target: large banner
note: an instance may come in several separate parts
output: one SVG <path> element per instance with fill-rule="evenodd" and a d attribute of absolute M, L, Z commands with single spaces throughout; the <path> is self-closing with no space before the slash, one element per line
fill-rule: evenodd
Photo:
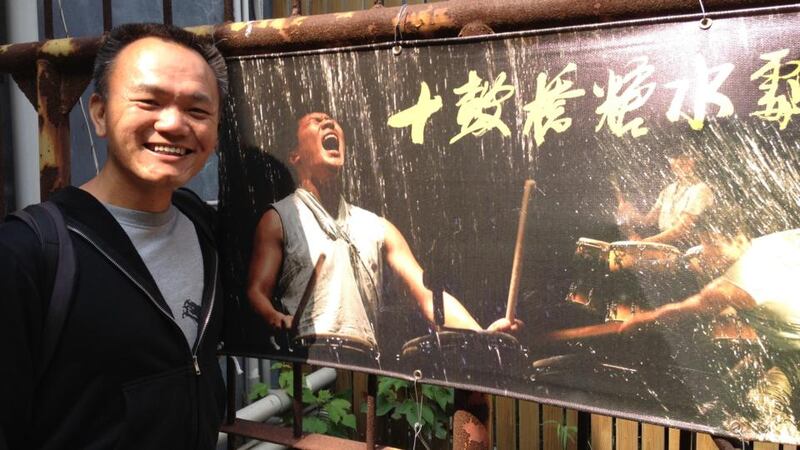
<path fill-rule="evenodd" d="M 221 144 L 221 209 L 229 325 L 226 352 L 344 367 L 501 394 L 661 424 L 752 439 L 800 443 L 800 395 L 800 135 L 800 54 L 796 10 L 715 19 L 709 28 L 695 19 L 349 49 L 229 59 L 232 86 Z"/>

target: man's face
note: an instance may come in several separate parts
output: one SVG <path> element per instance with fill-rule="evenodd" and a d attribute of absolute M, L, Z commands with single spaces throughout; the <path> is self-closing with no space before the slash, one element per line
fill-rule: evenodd
<path fill-rule="evenodd" d="M 668 158 L 668 160 L 671 170 L 678 179 L 688 178 L 694 176 L 694 160 L 691 156 L 684 154 L 680 154 Z"/>
<path fill-rule="evenodd" d="M 339 124 L 325 113 L 315 112 L 304 116 L 298 121 L 297 136 L 297 148 L 291 153 L 289 162 L 294 165 L 301 178 L 322 179 L 338 174 L 344 163 L 345 153 L 345 141 L 343 132 Z"/>
<path fill-rule="evenodd" d="M 145 191 L 162 188 L 174 189 L 184 184 L 201 170 L 216 146 L 219 115 L 219 95 L 215 77 L 210 67 L 200 54 L 183 46 L 156 38 L 148 37 L 129 44 L 116 57 L 109 73 L 107 98 L 92 96 L 91 111 L 97 134 L 108 139 L 109 158 L 107 164 L 111 164 L 116 175 L 126 178 L 127 183 Z"/>

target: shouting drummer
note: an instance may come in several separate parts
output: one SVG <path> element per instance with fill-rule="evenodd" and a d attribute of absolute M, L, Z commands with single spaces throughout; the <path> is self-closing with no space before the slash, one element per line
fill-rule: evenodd
<path fill-rule="evenodd" d="M 648 242 L 661 243 L 682 246 L 686 244 L 692 245 L 697 243 L 693 235 L 693 226 L 696 219 L 714 200 L 714 194 L 707 184 L 699 179 L 695 172 L 695 160 L 690 154 L 678 148 L 669 152 L 667 158 L 675 180 L 660 192 L 656 202 L 648 213 L 643 214 L 631 203 L 619 196 L 618 216 L 625 225 L 636 227 L 647 227 L 658 226 L 658 233 L 643 238 L 636 233 L 629 233 L 629 239 Z"/>
<path fill-rule="evenodd" d="M 297 188 L 292 194 L 270 206 L 258 222 L 249 273 L 248 296 L 252 306 L 273 329 L 290 331 L 297 336 L 338 336 L 354 338 L 376 348 L 375 318 L 382 295 L 384 266 L 395 273 L 429 321 L 434 321 L 433 293 L 423 284 L 423 271 L 403 236 L 395 226 L 385 219 L 349 203 L 342 196 L 342 172 L 347 148 L 343 131 L 339 124 L 326 113 L 312 112 L 298 119 L 294 146 L 290 147 L 287 162 L 296 177 Z M 481 326 L 456 298 L 444 292 L 445 327 L 461 329 L 482 330 Z M 491 331 L 516 331 L 522 324 L 518 321 L 512 323 L 504 318 L 496 321 L 487 328 Z M 307 293 L 307 287 L 312 276 L 316 277 Z M 315 268 L 320 255 L 324 256 L 319 267 Z"/>

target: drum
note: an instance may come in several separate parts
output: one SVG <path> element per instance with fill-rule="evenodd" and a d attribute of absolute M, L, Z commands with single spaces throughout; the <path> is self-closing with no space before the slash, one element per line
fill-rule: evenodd
<path fill-rule="evenodd" d="M 312 335 L 303 335 L 295 337 L 293 341 L 293 351 L 307 353 L 307 358 L 311 360 L 334 363 L 347 366 L 370 367 L 380 369 L 380 353 L 378 347 L 361 337 L 333 334 L 316 334 Z"/>
<path fill-rule="evenodd" d="M 630 270 L 639 271 L 652 269 L 661 270 L 669 270 L 676 266 L 682 255 L 679 249 L 673 246 L 665 244 L 635 241 L 618 241 L 610 244 L 608 262 L 610 272 L 615 272 L 623 270 Z"/>
<path fill-rule="evenodd" d="M 607 269 L 608 253 L 611 245 L 607 242 L 582 237 L 577 240 L 574 260 L 574 267 L 575 275 L 566 299 L 570 302 L 586 305 L 597 303 L 596 298 Z"/>
<path fill-rule="evenodd" d="M 485 378 L 481 380 L 470 380 L 470 374 L 465 381 L 492 384 L 496 383 L 498 387 L 507 386 L 502 377 L 525 379 L 529 376 L 527 371 L 528 359 L 527 351 L 514 336 L 500 332 L 461 330 L 448 330 L 418 337 L 407 342 L 398 356 L 402 367 L 405 372 L 411 373 L 420 369 L 425 378 L 440 378 L 446 381 L 460 373 L 485 373 Z"/>
<path fill-rule="evenodd" d="M 608 254 L 611 247 L 610 243 L 604 241 L 581 237 L 577 240 L 575 257 L 581 259 L 588 261 L 595 262 L 602 264 L 607 260 Z"/>

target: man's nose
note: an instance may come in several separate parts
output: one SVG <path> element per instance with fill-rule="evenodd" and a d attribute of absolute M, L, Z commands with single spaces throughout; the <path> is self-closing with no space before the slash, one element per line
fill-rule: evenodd
<path fill-rule="evenodd" d="M 335 123 L 336 123 L 332 118 L 328 117 L 321 122 L 320 127 L 320 128 L 327 129 L 334 129 L 335 127 Z"/>
<path fill-rule="evenodd" d="M 178 107 L 165 107 L 160 112 L 157 120 L 155 126 L 156 131 L 172 134 L 181 134 L 185 133 L 188 127 L 184 114 Z"/>

